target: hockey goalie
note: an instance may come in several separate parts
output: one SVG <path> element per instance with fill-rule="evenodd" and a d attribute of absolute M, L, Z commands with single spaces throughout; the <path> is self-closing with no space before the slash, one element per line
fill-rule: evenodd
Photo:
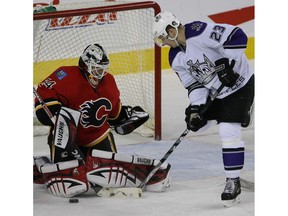
<path fill-rule="evenodd" d="M 48 192 L 56 196 L 67 197 L 72 197 L 86 192 L 91 188 L 126 188 L 139 186 L 159 161 L 153 159 L 130 155 L 118 154 L 111 128 L 113 127 L 116 133 L 123 135 L 129 134 L 148 120 L 149 116 L 140 106 L 133 107 L 122 105 L 118 88 L 113 75 L 108 72 L 110 62 L 108 55 L 102 46 L 98 44 L 91 44 L 84 49 L 77 66 L 63 66 L 57 69 L 49 76 L 40 83 L 35 91 L 35 108 L 36 116 L 42 124 L 51 126 L 48 141 L 50 152 L 49 156 L 34 157 L 34 184 L 44 184 Z M 169 172 L 171 167 L 169 163 L 164 163 L 146 185 L 144 190 L 151 191 L 163 191 L 170 186 Z"/>

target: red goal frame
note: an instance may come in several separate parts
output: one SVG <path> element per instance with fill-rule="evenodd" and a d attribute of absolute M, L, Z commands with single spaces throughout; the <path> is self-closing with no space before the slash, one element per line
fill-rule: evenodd
<path fill-rule="evenodd" d="M 74 16 L 85 15 L 108 12 L 126 11 L 133 10 L 149 8 L 154 8 L 154 15 L 158 14 L 161 10 L 160 6 L 156 2 L 150 1 L 144 1 L 142 2 L 128 3 L 115 5 L 96 7 L 77 9 L 60 11 L 45 13 L 39 13 L 33 15 L 33 20 L 39 20 L 55 18 Z M 155 94 L 154 100 L 155 108 L 155 134 L 154 136 L 155 140 L 161 140 L 162 136 L 161 113 L 161 48 L 154 44 L 155 53 L 154 57 L 155 61 L 154 69 L 155 73 L 154 82 L 155 90 L 154 94 Z"/>

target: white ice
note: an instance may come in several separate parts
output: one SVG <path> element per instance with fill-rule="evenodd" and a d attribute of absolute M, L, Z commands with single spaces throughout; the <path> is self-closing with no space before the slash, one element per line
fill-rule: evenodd
<path fill-rule="evenodd" d="M 172 178 L 171 186 L 166 192 L 160 193 L 144 192 L 143 197 L 135 199 L 131 198 L 122 199 L 118 198 L 103 198 L 95 197 L 93 193 L 88 193 L 79 197 L 79 203 L 72 204 L 67 201 L 70 199 L 54 197 L 42 189 L 34 189 L 33 198 L 33 210 L 35 216 L 80 216 L 87 216 L 98 215 L 113 216 L 117 215 L 126 216 L 145 216 L 149 215 L 154 216 L 188 216 L 192 215 L 201 216 L 250 216 L 254 215 L 254 190 L 242 188 L 241 203 L 230 208 L 225 208 L 220 200 L 220 196 L 224 188 L 225 177 L 222 162 L 221 143 L 217 133 L 217 124 L 208 129 L 205 133 L 196 133 L 190 132 L 167 160 L 172 166 L 171 174 Z M 188 104 L 187 93 L 175 74 L 170 70 L 162 72 L 162 141 L 155 141 L 151 138 L 144 138 L 137 134 L 132 134 L 124 136 L 115 135 L 116 143 L 118 146 L 118 152 L 129 154 L 136 154 L 154 158 L 161 159 L 168 150 L 185 129 L 184 111 Z M 243 139 L 246 144 L 245 166 L 242 172 L 242 178 L 254 183 L 254 124 L 243 130 Z M 48 149 L 45 136 L 34 137 L 34 144 L 33 155 L 39 155 L 48 154 Z"/>

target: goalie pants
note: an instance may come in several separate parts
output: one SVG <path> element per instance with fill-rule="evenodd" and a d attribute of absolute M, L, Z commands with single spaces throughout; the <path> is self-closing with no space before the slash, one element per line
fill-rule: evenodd
<path fill-rule="evenodd" d="M 89 151 L 90 153 L 93 149 L 105 151 L 117 153 L 117 149 L 115 143 L 114 137 L 112 132 L 109 132 L 107 136 L 100 142 L 90 147 L 87 147 L 83 146 L 79 147 L 82 153 L 83 153 L 86 157 Z"/>

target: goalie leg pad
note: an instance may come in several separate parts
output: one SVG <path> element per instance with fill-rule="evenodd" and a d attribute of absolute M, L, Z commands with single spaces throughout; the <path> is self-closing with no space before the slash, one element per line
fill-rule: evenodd
<path fill-rule="evenodd" d="M 69 161 L 56 163 L 56 164 L 52 163 L 48 163 L 43 160 L 43 156 L 35 160 L 36 165 L 39 171 L 43 174 L 46 186 L 46 190 L 53 195 L 61 197 L 72 197 L 82 193 L 87 192 L 89 188 L 89 184 L 87 180 L 86 173 L 86 168 L 84 163 L 83 165 L 81 160 L 75 160 Z"/>
<path fill-rule="evenodd" d="M 161 168 L 158 170 L 157 171 L 154 175 L 147 183 L 144 189 L 147 191 L 154 192 L 162 192 L 166 190 L 166 189 L 170 187 L 171 180 L 170 171 L 171 166 L 169 163 L 168 165 L 165 169 Z M 154 167 L 149 171 L 148 175 L 151 172 Z"/>
<path fill-rule="evenodd" d="M 102 187 L 136 187 L 142 183 L 142 182 L 148 175 L 158 163 L 159 161 L 152 159 L 136 156 L 131 156 L 97 150 L 93 150 L 91 156 L 88 156 L 86 161 L 87 169 L 87 178 L 90 183 L 98 185 Z M 146 191 L 163 191 L 170 186 L 170 177 L 169 173 L 171 165 L 165 162 L 162 165 L 152 178 L 149 181 L 146 186 Z"/>

